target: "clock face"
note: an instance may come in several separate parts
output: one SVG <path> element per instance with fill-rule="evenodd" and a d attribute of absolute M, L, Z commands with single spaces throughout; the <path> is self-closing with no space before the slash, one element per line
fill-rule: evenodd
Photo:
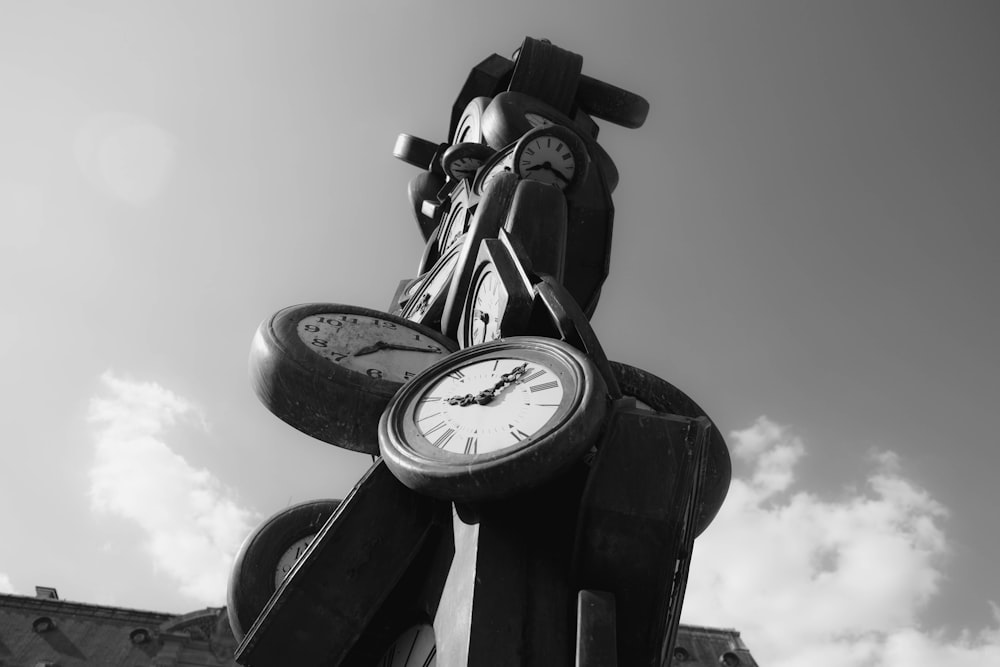
<path fill-rule="evenodd" d="M 496 153 L 492 158 L 482 165 L 477 174 L 474 183 L 474 191 L 478 194 L 482 195 L 495 177 L 502 173 L 514 171 L 514 151 L 515 145 L 512 144 Z"/>
<path fill-rule="evenodd" d="M 453 275 L 460 258 L 461 235 L 452 245 L 445 255 L 441 257 L 414 292 L 407 305 L 402 312 L 402 316 L 414 322 L 431 323 L 439 315 L 452 280 Z"/>
<path fill-rule="evenodd" d="M 475 143 L 467 142 L 453 145 L 445 151 L 441 158 L 442 168 L 453 180 L 460 180 L 474 176 L 479 167 L 493 155 L 494 151 L 489 147 L 477 142 Z"/>
<path fill-rule="evenodd" d="M 469 219 L 474 208 L 474 204 L 479 200 L 471 192 L 471 183 L 467 180 L 463 180 L 450 195 L 450 207 L 439 228 L 440 229 L 438 241 L 440 252 L 444 252 L 453 245 L 466 232 Z"/>
<path fill-rule="evenodd" d="M 458 502 L 500 499 L 537 486 L 582 459 L 597 438 L 607 410 L 607 386 L 589 359 L 570 345 L 551 338 L 526 336 L 507 338 L 457 351 L 406 384 L 393 398 L 382 417 L 379 428 L 380 451 L 388 468 L 403 484 L 419 493 Z"/>
<path fill-rule="evenodd" d="M 498 274 L 491 269 L 484 270 L 473 287 L 470 314 L 471 318 L 470 335 L 469 343 L 473 345 L 496 340 L 501 336 L 500 325 L 503 310 L 502 285 Z"/>
<path fill-rule="evenodd" d="M 563 126 L 550 125 L 537 127 L 524 135 L 518 142 L 513 155 L 513 163 L 519 176 L 523 178 L 535 180 L 555 186 L 563 190 L 570 189 L 580 183 L 586 171 L 588 157 L 583 143 L 574 132 Z"/>
<path fill-rule="evenodd" d="M 404 382 L 448 353 L 438 342 L 417 331 L 402 324 L 385 318 L 343 313 L 329 312 L 309 315 L 298 321 L 297 332 L 300 340 L 314 353 L 340 366 L 375 378 L 398 382 Z"/>
<path fill-rule="evenodd" d="M 441 450 L 473 456 L 516 446 L 541 431 L 562 405 L 565 392 L 560 378 L 552 368 L 536 360 L 530 362 L 515 358 L 495 358 L 468 364 L 449 373 L 428 388 L 418 399 L 412 420 L 416 433 L 432 446 Z"/>
<path fill-rule="evenodd" d="M 276 588 L 278 587 L 291 570 L 298 558 L 303 554 L 315 535 L 309 535 L 294 542 L 283 552 L 278 561 L 275 571 L 274 583 Z"/>

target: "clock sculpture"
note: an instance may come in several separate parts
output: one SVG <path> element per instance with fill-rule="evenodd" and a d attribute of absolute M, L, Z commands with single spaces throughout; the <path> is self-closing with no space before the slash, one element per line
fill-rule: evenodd
<path fill-rule="evenodd" d="M 702 409 L 677 387 L 645 370 L 608 359 L 590 323 L 608 273 L 617 167 L 597 140 L 599 119 L 635 129 L 643 124 L 649 106 L 640 96 L 584 75 L 580 56 L 543 40 L 527 38 L 511 59 L 493 54 L 472 69 L 453 107 L 444 143 L 403 134 L 396 142 L 395 156 L 421 169 L 408 186 L 412 209 L 425 244 L 417 276 L 403 279 L 384 311 L 332 302 L 287 307 L 264 321 L 251 344 L 251 384 L 264 404 L 283 421 L 323 442 L 374 456 L 374 464 L 344 499 L 298 505 L 271 518 L 247 539 L 231 575 L 229 611 L 241 664 L 256 667 L 294 664 L 402 667 L 657 666 L 669 663 L 684 593 L 693 540 L 716 515 L 729 487 L 730 461 L 725 443 Z"/>

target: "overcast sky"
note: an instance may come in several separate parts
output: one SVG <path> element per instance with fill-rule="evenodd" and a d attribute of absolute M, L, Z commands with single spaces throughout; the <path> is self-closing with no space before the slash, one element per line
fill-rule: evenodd
<path fill-rule="evenodd" d="M 400 131 L 443 142 L 452 103 L 471 66 L 495 51 L 507 56 L 529 34 L 584 55 L 584 73 L 645 95 L 652 105 L 646 126 L 631 130 L 603 124 L 600 139 L 620 168 L 611 272 L 593 323 L 609 357 L 650 370 L 685 390 L 708 411 L 734 452 L 734 483 L 719 518 L 697 542 L 684 621 L 738 629 L 763 666 L 1000 665 L 997 503 L 1000 309 L 997 305 L 1000 192 L 1000 8 L 993 2 L 434 2 L 0 2 L 0 335 L 3 454 L 0 483 L 0 590 L 32 595 L 36 584 L 57 587 L 64 599 L 177 612 L 222 605 L 229 564 L 242 539 L 267 516 L 294 502 L 346 495 L 370 459 L 311 440 L 273 417 L 252 395 L 245 370 L 250 339 L 259 322 L 284 306 L 318 300 L 385 309 L 397 283 L 414 272 L 423 246 L 405 191 L 415 169 L 391 157 Z"/>

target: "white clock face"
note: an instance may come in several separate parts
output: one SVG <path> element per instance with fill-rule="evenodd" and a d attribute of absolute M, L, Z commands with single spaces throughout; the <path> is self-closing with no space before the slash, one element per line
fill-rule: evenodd
<path fill-rule="evenodd" d="M 415 321 L 421 321 L 424 314 L 428 312 L 432 304 L 450 285 L 454 271 L 460 257 L 458 239 L 452 245 L 452 249 L 448 255 L 442 257 L 431 271 L 426 280 L 422 283 L 409 303 L 404 313 L 405 318 Z"/>
<path fill-rule="evenodd" d="M 321 313 L 307 316 L 298 322 L 297 331 L 299 338 L 310 350 L 336 364 L 377 379 L 404 382 L 440 359 L 449 352 L 432 339 L 423 334 L 395 322 L 368 316 L 340 313 Z"/>
<path fill-rule="evenodd" d="M 305 551 L 311 542 L 315 535 L 309 535 L 298 540 L 288 547 L 279 560 L 275 572 L 275 589 L 279 586 L 291 570 L 297 560 Z"/>
<path fill-rule="evenodd" d="M 464 197 L 454 197 L 446 220 L 442 229 L 444 233 L 440 240 L 439 248 L 442 252 L 451 247 L 455 242 L 466 230 L 469 214 L 469 210 Z"/>
<path fill-rule="evenodd" d="M 470 363 L 449 373 L 433 384 L 419 398 L 413 417 L 417 432 L 433 446 L 445 451 L 469 455 L 485 454 L 515 446 L 541 431 L 558 410 L 564 395 L 564 387 L 558 375 L 548 366 L 534 361 L 528 362 L 514 358 L 494 358 Z"/>
<path fill-rule="evenodd" d="M 432 626 L 424 624 L 412 627 L 401 634 L 387 649 L 375 667 L 436 667 L 436 647 L 435 638 Z"/>
<path fill-rule="evenodd" d="M 561 188 L 565 188 L 572 182 L 576 172 L 576 161 L 572 152 L 565 142 L 557 137 L 544 134 L 528 141 L 520 152 L 517 169 L 522 178 L 527 178 L 554 185 Z"/>
<path fill-rule="evenodd" d="M 499 277 L 495 271 L 486 269 L 476 285 L 472 305 L 471 344 L 477 344 L 498 339 L 501 335 L 500 327 L 501 309 L 501 297 L 502 287 Z"/>

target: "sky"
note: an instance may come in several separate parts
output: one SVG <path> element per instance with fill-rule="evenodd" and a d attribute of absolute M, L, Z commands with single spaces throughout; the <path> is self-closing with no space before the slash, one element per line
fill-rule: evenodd
<path fill-rule="evenodd" d="M 654 372 L 693 396 L 725 435 L 735 461 L 732 487 L 718 518 L 697 541 L 683 621 L 738 630 L 761 664 L 864 667 L 1000 664 L 1000 533 L 997 529 L 998 405 L 1000 146 L 1000 8 L 992 2 L 522 2 L 105 2 L 0 2 L 0 352 L 1 356 L 0 591 L 32 595 L 36 585 L 57 587 L 63 599 L 180 613 L 223 604 L 230 563 L 243 538 L 265 518 L 294 502 L 345 496 L 371 459 L 312 440 L 272 416 L 254 397 L 246 376 L 250 340 L 259 322 L 287 305 L 323 301 L 385 309 L 400 279 L 413 277 L 423 246 L 405 191 L 416 169 L 391 157 L 399 132 L 443 142 L 452 104 L 471 67 L 493 52 L 509 56 L 527 34 L 582 54 L 584 73 L 639 93 L 651 102 L 648 121 L 637 130 L 602 123 L 600 140 L 620 169 L 610 273 L 592 323 L 609 357 Z"/>

